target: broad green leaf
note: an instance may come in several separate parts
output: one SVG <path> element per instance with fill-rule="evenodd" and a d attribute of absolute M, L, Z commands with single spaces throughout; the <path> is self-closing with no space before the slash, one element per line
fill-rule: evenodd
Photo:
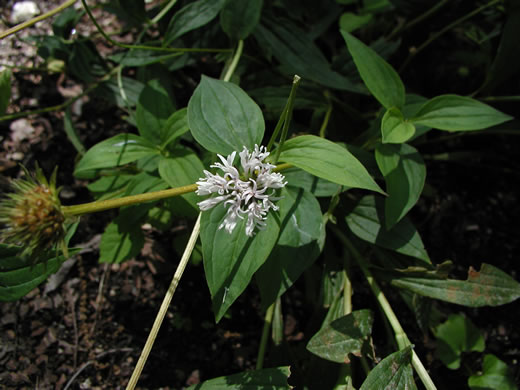
<path fill-rule="evenodd" d="M 494 306 L 498 306 L 512 302 L 520 297 L 520 285 L 517 281 L 507 274 L 499 269 L 484 263 L 481 267 L 481 271 L 477 271 L 471 267 L 468 272 L 468 277 L 466 281 L 449 279 L 433 278 L 429 275 L 422 276 L 407 276 L 393 275 L 391 281 L 392 285 L 409 290 L 421 295 L 457 304 L 471 307 Z"/>
<path fill-rule="evenodd" d="M 70 106 L 65 110 L 64 123 L 64 129 L 68 139 L 72 144 L 76 150 L 80 155 L 84 155 L 86 153 L 86 149 L 80 139 L 72 121 L 71 112 Z"/>
<path fill-rule="evenodd" d="M 163 46 L 167 46 L 176 39 L 188 32 L 198 28 L 208 23 L 215 18 L 222 7 L 224 3 L 224 0 L 199 0 L 191 2 L 175 13 L 171 19 L 164 37 L 164 41 Z"/>
<path fill-rule="evenodd" d="M 304 135 L 290 139 L 284 143 L 282 151 L 280 155 L 280 161 L 286 162 L 298 167 L 318 177 L 343 185 L 353 188 L 361 188 L 384 193 L 372 178 L 364 167 L 348 150 L 328 140 L 312 135 Z"/>
<path fill-rule="evenodd" d="M 52 274 L 57 271 L 66 258 L 61 255 L 56 257 L 56 251 L 48 251 L 38 263 L 32 265 L 32 260 L 27 257 L 22 257 L 18 254 L 22 251 L 22 247 L 0 244 L 0 301 L 14 301 L 24 296 L 48 278 Z M 69 249 L 69 255 L 77 254 L 77 250 L 73 250 Z"/>
<path fill-rule="evenodd" d="M 389 229 L 402 219 L 416 203 L 420 196 L 424 186 L 426 175 L 426 168 L 423 160 L 419 152 L 414 148 L 407 144 L 396 145 L 386 144 L 382 144 L 377 147 L 375 154 L 377 163 L 385 179 L 386 185 L 386 191 L 388 195 L 385 199 L 385 226 Z"/>
<path fill-rule="evenodd" d="M 52 28 L 54 36 L 57 36 L 66 40 L 70 38 L 71 32 L 76 25 L 84 14 L 84 10 L 78 10 L 73 7 L 70 7 L 60 12 L 52 24 Z"/>
<path fill-rule="evenodd" d="M 392 143 L 399 144 L 407 141 L 415 135 L 415 128 L 414 124 L 404 119 L 402 112 L 394 107 L 387 110 L 383 116 L 381 124 L 382 142 L 385 143 Z"/>
<path fill-rule="evenodd" d="M 387 389 L 404 390 L 417 390 L 413 377 L 413 372 L 411 364 L 412 356 L 412 348 L 411 346 L 391 354 L 381 361 L 375 368 L 371 370 L 367 377 L 359 389 L 362 390 Z"/>
<path fill-rule="evenodd" d="M 95 196 L 96 200 L 110 199 L 113 198 L 118 197 L 125 193 L 126 188 L 129 183 L 135 176 L 131 174 L 121 174 L 118 172 L 114 175 L 101 176 L 98 180 L 92 182 L 87 185 L 88 190 Z"/>
<path fill-rule="evenodd" d="M 165 147 L 184 134 L 189 131 L 188 121 L 187 114 L 187 108 L 183 108 L 171 114 L 164 125 L 161 130 L 161 138 L 162 142 L 161 147 Z"/>
<path fill-rule="evenodd" d="M 202 213 L 200 233 L 202 244 L 205 273 L 213 304 L 213 308 L 217 323 L 227 310 L 245 289 L 251 280 L 252 276 L 267 259 L 278 238 L 280 228 L 278 218 L 273 212 L 269 212 L 266 228 L 257 232 L 255 236 L 249 238 L 245 233 L 245 225 L 248 218 L 239 221 L 231 234 L 224 229 L 219 228 L 226 216 L 227 208 L 221 203 L 212 209 Z"/>
<path fill-rule="evenodd" d="M 340 18 L 339 23 L 340 30 L 350 33 L 360 28 L 369 23 L 372 19 L 373 15 L 369 14 L 360 15 L 348 12 L 342 14 Z"/>
<path fill-rule="evenodd" d="M 382 211 L 381 202 L 377 201 L 377 206 L 375 196 L 370 195 L 362 198 L 353 211 L 346 216 L 346 222 L 351 231 L 358 237 L 370 243 L 410 256 L 415 257 L 424 261 L 430 263 L 430 260 L 419 234 L 416 229 L 407 217 L 402 218 L 401 221 L 387 231 L 385 221 Z"/>
<path fill-rule="evenodd" d="M 93 92 L 94 95 L 106 100 L 117 105 L 117 106 L 126 110 L 129 107 L 133 107 L 137 105 L 137 102 L 140 95 L 145 86 L 145 84 L 137 80 L 127 77 L 122 77 L 120 81 L 119 81 L 114 77 L 99 85 Z"/>
<path fill-rule="evenodd" d="M 316 259 L 320 253 L 323 242 L 323 219 L 319 203 L 313 195 L 303 189 L 293 188 L 284 188 L 280 196 L 282 197 L 278 203 L 281 224 L 280 229 L 280 237 L 267 260 L 256 273 L 257 280 L 262 300 L 262 306 L 266 308 L 285 292 Z"/>
<path fill-rule="evenodd" d="M 462 353 L 474 351 L 483 352 L 485 348 L 485 341 L 479 329 L 467 318 L 460 314 L 452 314 L 446 321 L 438 326 L 435 331 L 435 335 L 437 339 L 437 346 L 436 355 L 448 368 L 454 370 L 460 367 Z"/>
<path fill-rule="evenodd" d="M 119 222 L 116 217 L 116 219 L 108 225 L 101 237 L 100 248 L 100 254 L 99 263 L 118 263 L 136 256 L 140 251 L 144 244 L 144 236 L 140 225 L 127 225 Z"/>
<path fill-rule="evenodd" d="M 348 49 L 352 56 L 359 73 L 366 86 L 372 94 L 385 108 L 389 109 L 393 107 L 402 108 L 405 101 L 405 88 L 399 76 L 392 66 L 388 63 L 369 47 L 349 33 L 345 31 L 340 31 L 347 44 Z"/>
<path fill-rule="evenodd" d="M 136 120 L 138 129 L 140 134 L 154 144 L 160 145 L 163 140 L 161 131 L 167 122 L 168 118 L 174 113 L 175 107 L 167 91 L 158 79 L 153 79 L 148 82 L 143 90 L 140 94 L 136 110 Z"/>
<path fill-rule="evenodd" d="M 292 77 L 296 73 L 304 79 L 310 80 L 330 88 L 355 92 L 360 93 L 366 93 L 365 89 L 352 83 L 348 78 L 332 70 L 331 65 L 321 51 L 307 35 L 304 31 L 300 29 L 288 20 L 286 19 L 276 21 L 264 20 L 257 27 L 254 32 L 255 38 L 259 41 L 260 46 L 270 50 Z"/>
<path fill-rule="evenodd" d="M 220 14 L 220 21 L 223 31 L 233 40 L 243 40 L 255 29 L 260 19 L 263 4 L 263 0 L 251 0 L 247 1 L 239 0 L 225 0 L 224 6 L 222 8 Z"/>
<path fill-rule="evenodd" d="M 317 197 L 326 197 L 333 196 L 341 190 L 341 185 L 326 180 L 313 175 L 301 169 L 292 166 L 291 168 L 283 170 L 282 174 L 284 175 L 288 186 L 302 188 L 311 193 Z"/>
<path fill-rule="evenodd" d="M 506 363 L 505 363 L 492 354 L 485 354 L 483 364 L 482 373 L 473 375 L 468 379 L 468 384 L 471 389 L 476 390 L 518 390 L 514 376 Z"/>
<path fill-rule="evenodd" d="M 10 101 L 11 95 L 11 73 L 9 70 L 5 70 L 0 73 L 0 116 L 5 113 Z"/>
<path fill-rule="evenodd" d="M 178 187 L 193 184 L 203 175 L 204 166 L 196 154 L 192 152 L 184 151 L 183 152 L 174 157 L 164 158 L 159 161 L 159 175 L 172 187 Z M 202 199 L 194 193 L 190 193 L 181 196 L 194 207 L 197 208 L 197 203 Z"/>
<path fill-rule="evenodd" d="M 130 163 L 145 157 L 159 153 L 157 147 L 142 137 L 134 134 L 127 133 L 114 136 L 95 145 L 88 150 L 78 163 L 74 171 L 74 175 L 79 178 L 84 177 L 91 171 L 95 169 L 106 168 L 112 168 Z"/>
<path fill-rule="evenodd" d="M 188 104 L 188 122 L 193 137 L 205 148 L 210 151 L 224 155 L 228 155 L 234 151 L 241 151 L 245 145 L 248 149 L 253 149 L 255 144 L 260 145 L 264 135 L 265 125 L 262 113 L 259 107 L 241 88 L 234 84 L 202 76 L 201 82 L 195 90 Z"/>
<path fill-rule="evenodd" d="M 288 385 L 287 380 L 290 374 L 290 367 L 276 367 L 250 371 L 208 380 L 196 385 L 191 386 L 186 390 L 263 390 L 290 390 L 292 387 Z"/>
<path fill-rule="evenodd" d="M 134 134 L 127 133 L 117 135 L 101 142 L 90 148 L 78 163 L 75 169 L 74 173 L 76 177 L 80 178 L 88 176 L 89 171 L 102 168 L 111 168 L 127 164 L 150 155 L 159 154 L 157 147 L 142 137 Z"/>
<path fill-rule="evenodd" d="M 307 345 L 307 349 L 314 354 L 331 361 L 339 363 L 350 363 L 349 353 L 359 357 L 362 356 L 363 345 L 369 341 L 371 335 L 373 320 L 373 316 L 370 310 L 358 310 L 335 320 L 323 328 L 311 338 Z"/>
<path fill-rule="evenodd" d="M 417 124 L 421 124 L 441 130 L 454 131 L 471 131 L 484 129 L 513 119 L 512 117 L 501 112 L 486 104 L 474 99 L 468 97 L 455 95 L 440 95 L 427 101 L 410 121 Z"/>

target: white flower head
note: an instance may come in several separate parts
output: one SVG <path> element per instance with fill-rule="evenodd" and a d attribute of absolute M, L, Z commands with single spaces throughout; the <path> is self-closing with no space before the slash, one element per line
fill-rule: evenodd
<path fill-rule="evenodd" d="M 220 161 L 210 166 L 221 170 L 223 175 L 213 174 L 205 170 L 204 177 L 197 182 L 198 188 L 196 192 L 199 196 L 217 194 L 217 195 L 197 203 L 202 211 L 208 210 L 223 202 L 227 210 L 226 216 L 219 229 L 225 228 L 231 234 L 239 220 L 246 219 L 245 233 L 249 236 L 253 236 L 257 228 L 261 230 L 265 228 L 268 210 L 278 210 L 278 207 L 272 202 L 280 199 L 274 196 L 275 190 L 283 187 L 287 184 L 283 175 L 271 171 L 276 166 L 263 161 L 270 155 L 264 146 L 255 145 L 254 150 L 250 152 L 246 147 L 239 153 L 241 166 L 241 172 L 233 165 L 236 155 L 235 151 L 226 158 L 218 154 Z"/>

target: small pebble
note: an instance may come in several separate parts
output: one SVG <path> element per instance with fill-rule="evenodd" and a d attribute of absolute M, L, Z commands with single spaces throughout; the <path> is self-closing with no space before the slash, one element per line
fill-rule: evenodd
<path fill-rule="evenodd" d="M 40 11 L 35 1 L 21 1 L 14 4 L 12 11 L 10 20 L 12 24 L 17 24 L 28 20 L 34 17 L 40 13 Z"/>

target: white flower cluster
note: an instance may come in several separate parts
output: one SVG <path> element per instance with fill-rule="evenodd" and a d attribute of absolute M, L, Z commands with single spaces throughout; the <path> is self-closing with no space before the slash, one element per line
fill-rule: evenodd
<path fill-rule="evenodd" d="M 283 175 L 272 171 L 275 166 L 264 161 L 269 154 L 264 146 L 255 145 L 254 151 L 250 152 L 246 147 L 239 153 L 242 169 L 241 173 L 233 165 L 236 153 L 234 152 L 226 158 L 218 154 L 222 163 L 216 163 L 210 166 L 219 169 L 223 172 L 223 176 L 204 171 L 205 177 L 197 181 L 198 188 L 196 192 L 200 196 L 214 194 L 218 195 L 197 203 L 202 211 L 208 210 L 222 202 L 228 208 L 226 217 L 218 229 L 224 228 L 231 234 L 240 219 L 247 218 L 245 231 L 248 236 L 253 236 L 256 228 L 263 229 L 266 225 L 267 214 L 270 209 L 276 210 L 279 208 L 272 202 L 278 199 L 273 196 L 276 189 L 286 186 Z"/>

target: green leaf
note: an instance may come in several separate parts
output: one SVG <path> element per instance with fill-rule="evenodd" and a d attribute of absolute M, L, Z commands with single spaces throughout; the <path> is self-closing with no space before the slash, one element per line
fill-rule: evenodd
<path fill-rule="evenodd" d="M 168 119 L 175 111 L 175 107 L 167 91 L 158 79 L 153 79 L 148 82 L 143 90 L 140 94 L 136 110 L 136 122 L 140 135 L 147 139 L 154 144 L 160 145 L 163 140 L 161 130 L 166 124 Z"/>
<path fill-rule="evenodd" d="M 391 284 L 395 286 L 407 289 L 421 295 L 457 304 L 471 307 L 494 306 L 498 306 L 512 302 L 520 297 L 520 284 L 510 276 L 499 269 L 484 263 L 481 267 L 481 271 L 477 271 L 471 267 L 468 272 L 468 277 L 466 281 L 449 279 L 433 278 L 429 275 L 419 276 L 415 277 L 396 275 L 392 276 Z"/>
<path fill-rule="evenodd" d="M 203 175 L 204 166 L 196 154 L 192 152 L 185 151 L 177 153 L 176 157 L 164 158 L 159 161 L 159 175 L 172 187 L 178 187 L 193 184 Z M 194 207 L 197 208 L 197 204 L 201 199 L 194 193 L 190 193 L 181 196 Z"/>
<path fill-rule="evenodd" d="M 293 167 L 282 171 L 288 186 L 302 188 L 311 193 L 317 197 L 329 197 L 334 195 L 340 191 L 342 187 L 338 184 L 329 181 L 315 176 L 301 169 Z"/>
<path fill-rule="evenodd" d="M 202 76 L 201 82 L 195 90 L 188 104 L 188 122 L 193 137 L 205 148 L 210 151 L 224 155 L 228 155 L 234 151 L 241 151 L 245 145 L 248 149 L 253 149 L 255 144 L 260 145 L 264 135 L 265 125 L 262 113 L 259 107 L 241 88 L 234 84 Z"/>
<path fill-rule="evenodd" d="M 471 131 L 484 129 L 513 119 L 512 117 L 501 112 L 488 105 L 474 99 L 467 97 L 455 95 L 442 95 L 433 98 L 427 101 L 410 121 L 414 123 L 436 128 L 440 130 L 455 131 Z"/>
<path fill-rule="evenodd" d="M 382 142 L 385 143 L 395 143 L 399 144 L 405 142 L 414 136 L 415 132 L 415 125 L 404 119 L 402 112 L 397 108 L 394 107 L 387 110 L 384 115 L 381 122 Z"/>
<path fill-rule="evenodd" d="M 144 236 L 140 225 L 127 225 L 119 222 L 117 219 L 109 224 L 102 235 L 100 245 L 100 254 L 99 263 L 120 263 L 137 255 L 144 245 Z"/>
<path fill-rule="evenodd" d="M 231 234 L 224 229 L 218 229 L 226 216 L 227 208 L 221 203 L 212 209 L 202 213 L 200 234 L 202 245 L 205 273 L 213 304 L 213 308 L 217 322 L 220 320 L 230 306 L 235 301 L 248 285 L 253 275 L 266 260 L 277 240 L 280 228 L 278 218 L 272 211 L 268 216 L 266 228 L 257 232 L 255 236 L 249 238 L 245 233 L 245 225 L 248 218 L 239 221 Z"/>
<path fill-rule="evenodd" d="M 376 200 L 374 196 L 370 195 L 362 198 L 355 208 L 346 218 L 347 225 L 356 236 L 370 243 L 410 256 L 415 257 L 429 263 L 431 263 L 419 234 L 416 229 L 407 217 L 402 218 L 401 221 L 388 230 L 383 226 L 386 226 L 382 211 L 381 202 Z"/>
<path fill-rule="evenodd" d="M 282 151 L 280 155 L 280 161 L 286 162 L 298 167 L 318 177 L 343 185 L 353 188 L 363 188 L 382 193 L 384 193 L 371 177 L 363 165 L 346 149 L 328 140 L 312 135 L 305 135 L 290 139 L 284 143 Z"/>
<path fill-rule="evenodd" d="M 260 19 L 263 4 L 263 0 L 251 0 L 247 1 L 239 0 L 226 0 L 220 12 L 220 21 L 222 29 L 232 40 L 244 40 L 255 29 Z"/>
<path fill-rule="evenodd" d="M 350 33 L 360 28 L 369 23 L 372 19 L 373 15 L 369 14 L 360 15 L 348 12 L 342 14 L 340 18 L 339 23 L 340 30 Z"/>
<path fill-rule="evenodd" d="M 474 390 L 494 390 L 498 389 L 503 390 L 517 390 L 518 388 L 515 382 L 514 376 L 506 363 L 505 363 L 492 354 L 485 354 L 484 359 L 482 373 L 476 375 L 472 375 L 468 380 L 469 387 Z"/>
<path fill-rule="evenodd" d="M 200 0 L 191 2 L 175 13 L 171 19 L 164 37 L 164 41 L 163 46 L 167 46 L 176 39 L 188 32 L 205 25 L 215 18 L 222 7 L 224 3 L 224 0 Z"/>
<path fill-rule="evenodd" d="M 339 363 L 350 363 L 349 353 L 359 357 L 362 356 L 362 350 L 365 343 L 369 342 L 371 334 L 373 321 L 373 316 L 370 310 L 358 310 L 335 320 L 323 328 L 311 338 L 307 345 L 307 349 L 314 354 L 328 360 Z"/>
<path fill-rule="evenodd" d="M 320 206 L 315 197 L 304 189 L 290 188 L 283 188 L 281 198 L 278 203 L 281 223 L 279 238 L 269 257 L 256 273 L 257 280 L 262 300 L 262 306 L 266 308 L 285 292 L 316 259 L 320 253 L 324 238 L 324 228 Z"/>
<path fill-rule="evenodd" d="M 163 148 L 170 144 L 178 138 L 189 131 L 188 121 L 187 114 L 187 108 L 183 108 L 171 114 L 164 125 L 161 129 L 160 133 L 160 137 L 162 141 L 161 148 Z"/>
<path fill-rule="evenodd" d="M 462 353 L 474 351 L 479 352 L 483 352 L 485 348 L 485 341 L 479 329 L 467 318 L 460 314 L 452 314 L 446 321 L 438 326 L 435 331 L 435 335 L 437 339 L 437 346 L 436 355 L 448 368 L 454 370 L 460 367 Z"/>
<path fill-rule="evenodd" d="M 365 89 L 352 83 L 348 78 L 339 73 L 333 71 L 331 65 L 321 51 L 307 35 L 305 32 L 294 25 L 288 20 L 282 20 L 272 21 L 266 20 L 258 25 L 254 32 L 255 38 L 259 41 L 260 46 L 270 50 L 291 76 L 297 74 L 304 79 L 311 80 L 327 87 L 361 93 L 366 93 Z"/>
<path fill-rule="evenodd" d="M 9 246 L 4 244 L 0 244 L 0 301 L 14 301 L 24 296 L 48 278 L 52 274 L 58 270 L 61 265 L 66 259 L 62 256 L 53 256 L 49 253 L 45 256 L 36 264 L 32 264 L 31 259 L 24 257 L 20 257 L 21 248 L 16 246 Z M 75 250 L 68 250 L 71 255 L 77 252 Z M 54 255 L 57 253 L 52 251 Z"/>
<path fill-rule="evenodd" d="M 64 123 L 64 127 L 67 137 L 77 151 L 80 155 L 84 155 L 86 153 L 86 149 L 81 141 L 72 121 L 71 112 L 70 106 L 65 110 Z"/>
<path fill-rule="evenodd" d="M 151 143 L 144 138 L 131 133 L 126 133 L 114 136 L 97 144 L 90 148 L 78 163 L 74 172 L 75 176 L 79 178 L 88 177 L 89 171 L 102 168 L 111 168 L 127 164 L 151 155 L 159 154 L 159 150 Z"/>
<path fill-rule="evenodd" d="M 292 387 L 288 385 L 287 380 L 290 374 L 290 367 L 276 367 L 250 371 L 208 380 L 201 383 L 189 387 L 188 390 L 263 390 L 290 390 Z"/>
<path fill-rule="evenodd" d="M 398 74 L 388 63 L 369 47 L 349 33 L 345 31 L 340 31 L 347 44 L 348 49 L 352 56 L 359 73 L 366 86 L 372 94 L 385 108 L 389 109 L 393 107 L 402 108 L 405 101 L 405 88 Z"/>
<path fill-rule="evenodd" d="M 416 390 L 417 388 L 413 379 L 413 372 L 411 364 L 412 354 L 412 348 L 411 346 L 391 354 L 384 359 L 372 370 L 370 372 L 360 388 L 360 390 L 388 389 L 403 390 Z"/>
<path fill-rule="evenodd" d="M 9 70 L 5 70 L 0 73 L 0 115 L 3 115 L 6 111 L 7 107 L 8 107 L 11 96 L 11 73 Z"/>
<path fill-rule="evenodd" d="M 375 155 L 377 163 L 385 179 L 386 185 L 386 191 L 389 196 L 385 198 L 385 226 L 389 229 L 403 218 L 416 203 L 421 195 L 424 186 L 426 175 L 426 168 L 423 160 L 419 152 L 411 146 L 406 144 L 396 145 L 384 144 L 377 147 Z"/>

